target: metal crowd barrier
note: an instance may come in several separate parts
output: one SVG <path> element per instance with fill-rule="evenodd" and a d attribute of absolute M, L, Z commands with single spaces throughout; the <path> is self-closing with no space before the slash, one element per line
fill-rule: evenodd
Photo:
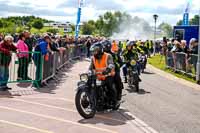
<path fill-rule="evenodd" d="M 85 46 L 80 45 L 82 46 L 75 46 L 68 48 L 64 51 L 62 52 L 58 52 L 48 53 L 48 59 L 43 56 L 42 56 L 40 52 L 19 53 L 12 53 L 10 60 L 5 54 L 1 53 L 0 54 L 0 88 L 6 83 L 12 83 L 29 82 L 33 83 L 35 87 L 39 88 L 41 83 L 46 83 L 49 79 L 53 78 L 53 80 L 56 76 L 57 71 L 58 71 L 63 67 L 70 62 L 70 60 L 78 58 L 86 54 L 84 50 L 79 50 Z M 21 54 L 28 54 L 33 56 L 25 59 L 19 59 L 18 55 L 20 55 Z M 8 61 L 11 60 L 9 64 Z"/>
<path fill-rule="evenodd" d="M 0 52 L 0 86 L 4 86 L 5 85 L 8 83 L 16 83 L 27 82 L 31 82 L 37 85 L 37 84 L 41 79 L 42 81 L 42 74 L 36 75 L 36 69 L 40 69 L 39 72 L 42 68 L 42 58 L 41 53 L 37 52 L 32 52 L 26 53 L 22 52 L 18 53 L 12 53 L 9 57 L 7 54 Z M 20 57 L 20 58 L 17 56 L 23 55 L 27 55 L 28 53 L 29 57 Z M 34 55 L 38 57 L 38 58 L 33 59 L 32 56 Z M 31 54 L 31 58 L 30 56 Z"/>
<path fill-rule="evenodd" d="M 48 81 L 50 79 L 55 79 L 56 81 L 56 75 L 57 71 L 58 71 L 62 68 L 72 60 L 74 59 L 81 58 L 79 57 L 87 54 L 83 53 L 86 51 L 81 51 L 80 48 L 85 46 L 70 46 L 70 47 L 65 50 L 66 51 L 60 52 L 55 52 L 49 55 L 49 60 L 44 60 L 43 69 L 43 73 L 42 82 L 46 84 L 47 85 L 48 85 L 46 81 Z"/>
<path fill-rule="evenodd" d="M 166 56 L 166 66 L 169 68 L 173 69 L 174 71 L 178 71 L 191 76 L 194 77 L 196 77 L 196 70 L 198 55 L 191 54 L 187 54 L 182 52 L 168 52 Z"/>

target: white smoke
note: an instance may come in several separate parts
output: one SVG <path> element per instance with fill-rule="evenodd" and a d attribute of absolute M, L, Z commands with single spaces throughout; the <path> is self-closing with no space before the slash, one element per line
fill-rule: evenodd
<path fill-rule="evenodd" d="M 118 28 L 119 29 L 118 32 L 113 33 L 112 37 L 110 37 L 114 39 L 127 40 L 125 39 L 134 40 L 147 40 L 151 38 L 152 38 L 153 31 L 149 24 L 143 19 L 136 17 L 129 19 L 123 19 L 119 25 Z"/>

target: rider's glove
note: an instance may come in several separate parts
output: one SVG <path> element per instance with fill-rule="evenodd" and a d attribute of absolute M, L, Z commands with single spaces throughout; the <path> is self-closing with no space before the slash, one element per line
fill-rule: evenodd
<path fill-rule="evenodd" d="M 108 75 L 111 71 L 113 69 L 108 68 L 102 73 L 104 75 Z"/>

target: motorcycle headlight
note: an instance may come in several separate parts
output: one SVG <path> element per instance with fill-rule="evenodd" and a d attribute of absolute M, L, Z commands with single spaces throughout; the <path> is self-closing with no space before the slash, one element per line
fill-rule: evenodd
<path fill-rule="evenodd" d="M 136 61 L 134 60 L 133 60 L 129 63 L 132 65 L 136 65 Z"/>
<path fill-rule="evenodd" d="M 81 74 L 80 76 L 80 80 L 84 82 L 87 82 L 88 78 L 88 74 Z"/>

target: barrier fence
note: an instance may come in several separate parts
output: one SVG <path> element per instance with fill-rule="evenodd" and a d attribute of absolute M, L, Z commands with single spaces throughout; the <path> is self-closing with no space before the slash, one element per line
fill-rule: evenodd
<path fill-rule="evenodd" d="M 196 77 L 196 69 L 198 57 L 198 55 L 192 54 L 188 54 L 181 52 L 168 52 L 165 59 L 166 62 L 166 66 L 169 68 L 173 69 L 174 71 L 178 71 L 193 77 Z"/>
<path fill-rule="evenodd" d="M 4 53 L 0 53 L 0 88 L 6 86 L 7 83 L 16 83 L 27 82 L 31 82 L 33 83 L 35 87 L 39 88 L 41 83 L 46 83 L 49 79 L 54 78 L 57 72 L 58 71 L 72 60 L 77 58 L 81 58 L 81 57 L 86 55 L 86 51 L 83 49 L 87 49 L 82 45 L 78 45 L 80 46 L 72 46 L 60 52 L 52 52 L 48 53 L 48 59 L 46 56 L 42 56 L 40 52 L 20 53 L 13 53 L 9 56 Z M 26 55 L 32 55 L 32 57 L 30 58 L 26 57 Z M 21 55 L 24 55 L 24 57 L 20 59 Z"/>
<path fill-rule="evenodd" d="M 41 54 L 42 53 L 36 52 L 32 52 L 26 53 L 20 52 L 22 53 L 4 53 L 0 52 L 0 88 L 3 87 L 5 87 L 7 83 L 28 82 L 32 82 L 37 84 L 38 81 L 42 80 L 41 75 L 41 74 L 37 77 L 35 73 L 36 71 L 36 69 L 41 69 L 42 67 L 42 60 L 38 60 L 41 59 L 42 59 Z M 28 55 L 34 55 L 38 57 L 33 60 L 31 58 L 30 59 Z M 36 66 L 37 64 L 37 68 Z"/>

